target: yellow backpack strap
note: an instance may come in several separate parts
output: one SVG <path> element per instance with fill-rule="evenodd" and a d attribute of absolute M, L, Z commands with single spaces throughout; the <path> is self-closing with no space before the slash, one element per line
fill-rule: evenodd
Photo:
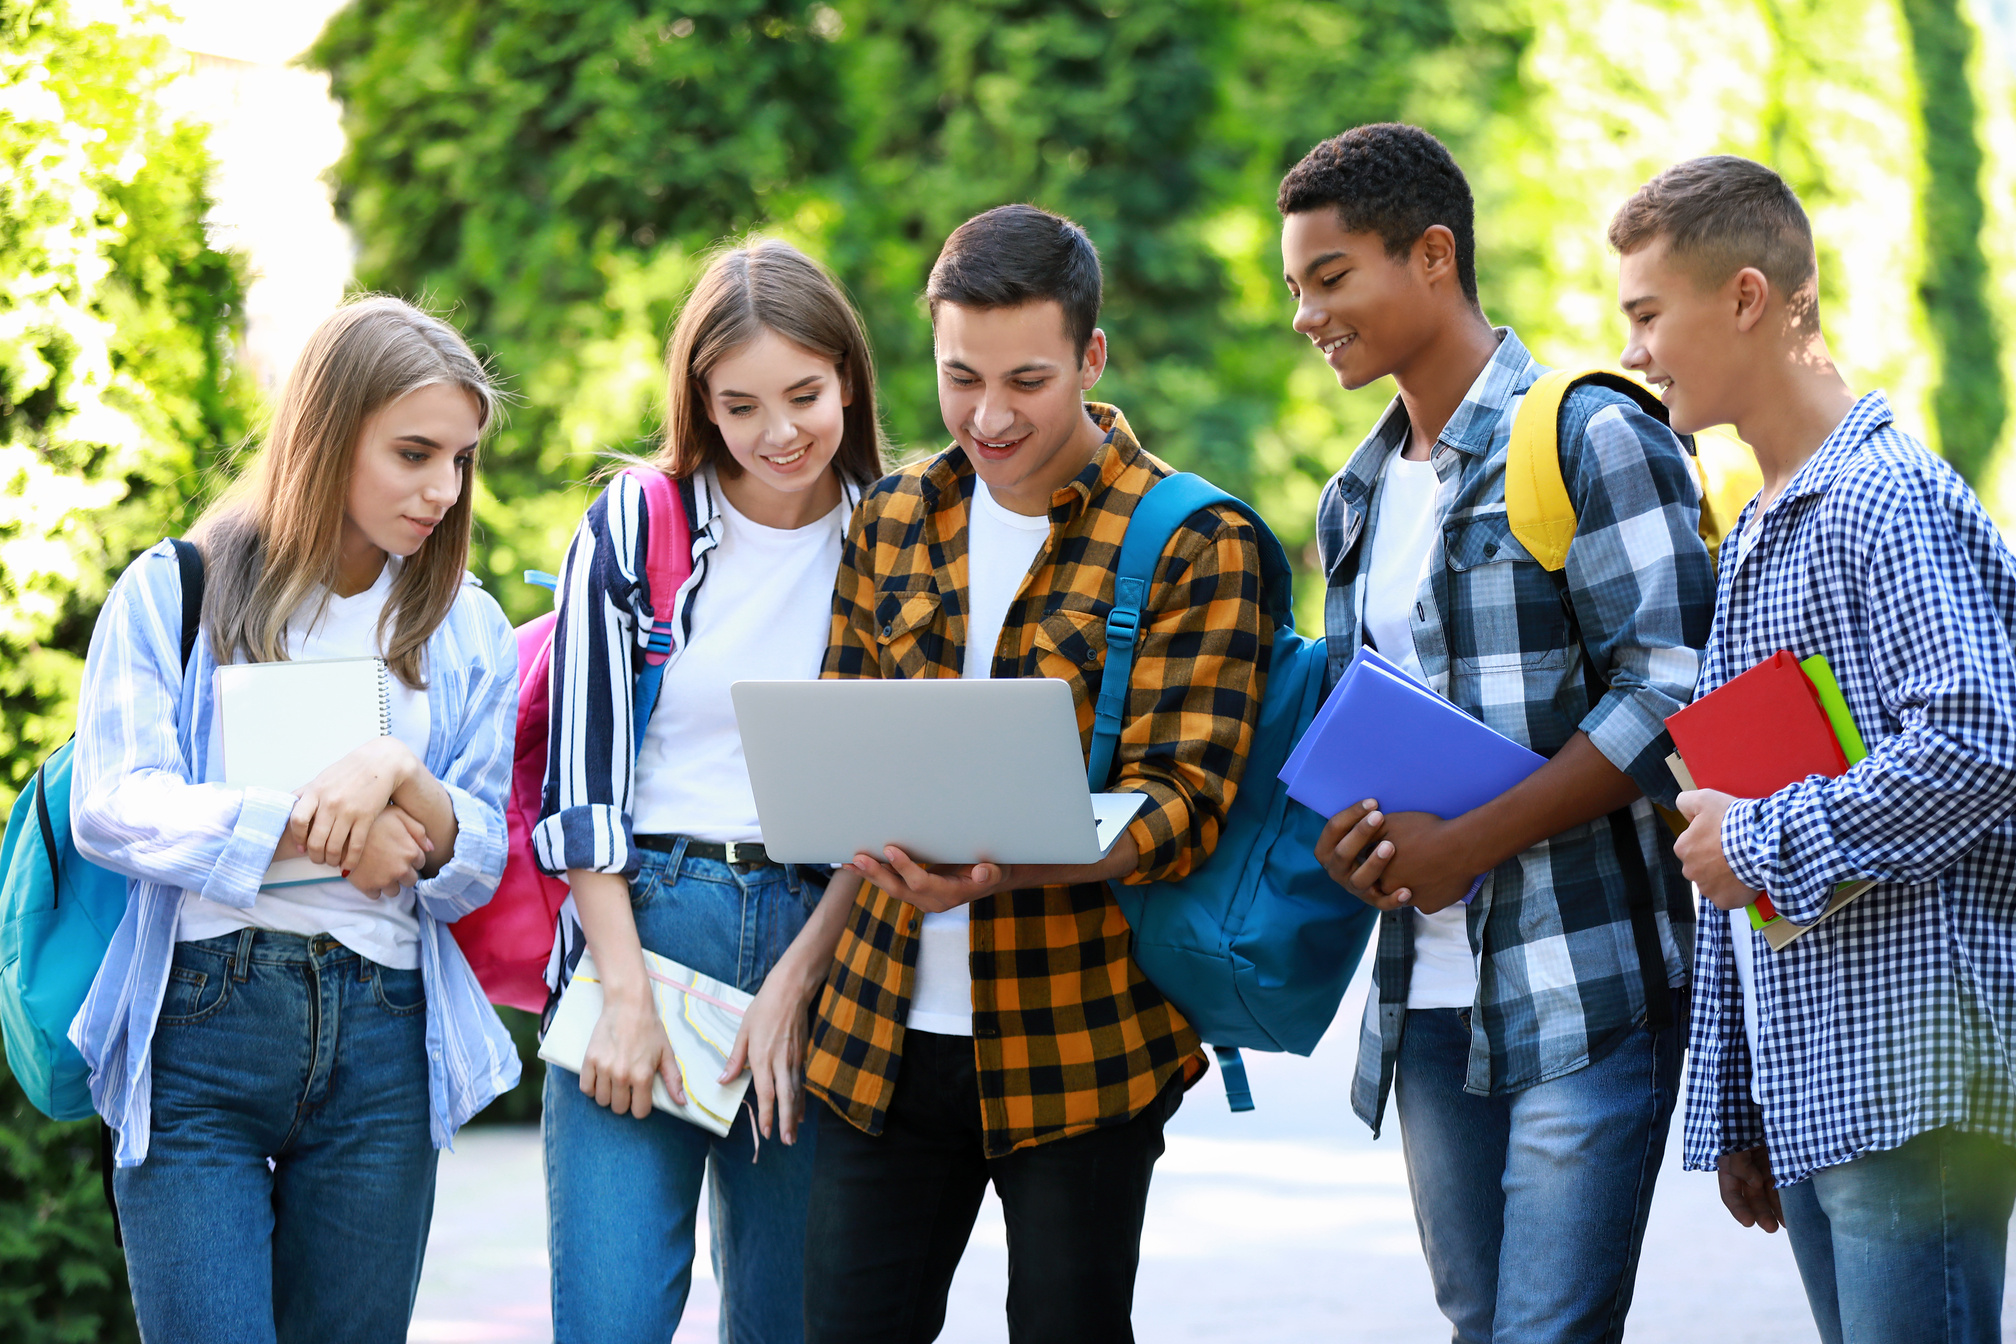
<path fill-rule="evenodd" d="M 1578 521 L 1561 472 L 1559 453 L 1559 416 L 1563 400 L 1576 385 L 1597 384 L 1627 395 L 1664 423 L 1666 410 L 1649 388 L 1626 373 L 1601 367 L 1575 370 L 1555 370 L 1541 376 L 1527 392 L 1513 421 L 1506 465 L 1506 502 L 1510 529 L 1515 538 L 1548 572 L 1563 570 Z"/>

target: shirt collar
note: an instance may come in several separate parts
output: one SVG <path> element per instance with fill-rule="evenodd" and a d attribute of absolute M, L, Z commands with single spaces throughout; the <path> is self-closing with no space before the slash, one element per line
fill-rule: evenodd
<path fill-rule="evenodd" d="M 1484 456 L 1492 450 L 1494 433 L 1515 400 L 1527 391 L 1542 371 L 1511 327 L 1494 328 L 1499 340 L 1496 350 L 1477 376 L 1437 441 L 1469 455 Z M 1375 427 L 1352 456 L 1340 483 L 1348 496 L 1362 502 L 1368 498 L 1391 453 L 1404 447 L 1411 427 L 1403 401 L 1395 395 Z"/>
<path fill-rule="evenodd" d="M 1092 499 L 1111 485 L 1142 452 L 1123 413 L 1115 405 L 1086 401 L 1083 408 L 1104 433 L 1104 439 L 1084 468 L 1051 495 L 1050 516 L 1054 525 L 1067 525 L 1081 515 Z M 939 455 L 926 470 L 921 484 L 933 509 L 949 494 L 970 499 L 974 469 L 963 449 L 956 442 Z"/>
<path fill-rule="evenodd" d="M 1841 422 L 1828 436 L 1811 458 L 1799 468 L 1780 498 L 1793 498 L 1823 493 L 1857 453 L 1866 439 L 1893 421 L 1894 417 L 1884 392 L 1871 391 L 1858 399 Z"/>

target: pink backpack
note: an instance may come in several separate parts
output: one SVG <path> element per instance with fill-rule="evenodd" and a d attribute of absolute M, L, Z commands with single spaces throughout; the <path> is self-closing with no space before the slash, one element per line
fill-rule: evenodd
<path fill-rule="evenodd" d="M 509 847 L 504 871 L 494 898 L 449 926 L 491 1003 L 542 1013 L 549 995 L 544 976 L 556 935 L 556 920 L 569 891 L 563 880 L 540 871 L 532 853 L 531 834 L 539 819 L 547 758 L 551 704 L 551 659 L 557 612 L 546 613 L 516 629 L 520 684 L 511 788 L 505 811 Z M 625 472 L 643 489 L 647 519 L 646 583 L 653 624 L 638 680 L 635 723 L 636 741 L 641 743 L 671 649 L 676 595 L 692 571 L 690 528 L 675 482 L 656 469 L 633 467 Z M 528 581 L 553 586 L 551 576 L 528 573 Z"/>

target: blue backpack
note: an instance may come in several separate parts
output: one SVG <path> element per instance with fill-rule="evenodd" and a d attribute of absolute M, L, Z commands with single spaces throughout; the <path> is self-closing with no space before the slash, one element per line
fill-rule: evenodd
<path fill-rule="evenodd" d="M 1277 775 L 1322 701 L 1327 666 L 1324 642 L 1301 637 L 1293 629 L 1293 575 L 1279 541 L 1250 507 L 1192 473 L 1176 473 L 1156 483 L 1135 507 L 1121 549 L 1107 631 L 1107 654 L 1087 768 L 1093 790 L 1106 789 L 1125 711 L 1137 635 L 1155 567 L 1176 530 L 1200 509 L 1223 503 L 1242 512 L 1259 532 L 1265 602 L 1276 624 L 1268 677 L 1242 780 L 1211 856 L 1182 880 L 1112 887 L 1133 932 L 1133 956 L 1149 979 L 1184 1013 L 1219 1058 L 1231 1110 L 1253 1109 L 1239 1047 L 1309 1055 L 1331 1022 L 1376 922 L 1376 911 L 1335 884 L 1316 860 L 1313 849 L 1327 819 L 1289 798 Z"/>
<path fill-rule="evenodd" d="M 88 1066 L 66 1034 L 85 999 L 127 905 L 128 878 L 83 860 L 75 848 L 69 823 L 74 737 L 44 761 L 13 807 L 0 848 L 0 1020 L 8 1066 L 32 1105 L 53 1120 L 75 1120 L 93 1115 Z M 193 544 L 173 541 L 182 579 L 182 661 L 185 672 L 200 622 L 204 562 Z"/>

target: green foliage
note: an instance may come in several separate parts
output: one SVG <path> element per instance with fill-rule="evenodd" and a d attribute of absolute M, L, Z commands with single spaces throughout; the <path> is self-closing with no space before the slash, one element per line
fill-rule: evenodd
<path fill-rule="evenodd" d="M 98 1154 L 100 1124 L 95 1120 L 58 1124 L 34 1111 L 0 1058 L 0 1344 L 92 1344 L 137 1340 L 123 1256 L 114 1243 L 112 1217 L 104 1198 Z"/>
<path fill-rule="evenodd" d="M 1978 110 L 1969 68 L 1975 36 L 1960 0 L 1902 0 L 1901 9 L 1909 27 L 1921 112 L 1925 170 L 1920 202 L 1925 253 L 1920 295 L 1938 351 L 1941 375 L 1932 399 L 1939 449 L 1971 481 L 1980 481 L 2008 418 L 2007 389 L 2001 366 L 2001 344 L 1990 305 L 1990 276 L 1982 239 L 1986 213 L 1982 190 L 1984 156 L 1978 126 Z"/>
<path fill-rule="evenodd" d="M 73 22 L 60 0 L 0 0 L 0 477 L 0 762 L 0 799 L 9 800 L 37 761 L 70 734 L 76 684 L 98 604 L 132 555 L 188 522 L 211 469 L 247 429 L 251 390 L 227 359 L 242 297 L 242 264 L 208 245 L 203 230 L 209 160 L 199 131 L 166 119 L 156 96 L 168 73 L 166 44 L 126 24 Z"/>

